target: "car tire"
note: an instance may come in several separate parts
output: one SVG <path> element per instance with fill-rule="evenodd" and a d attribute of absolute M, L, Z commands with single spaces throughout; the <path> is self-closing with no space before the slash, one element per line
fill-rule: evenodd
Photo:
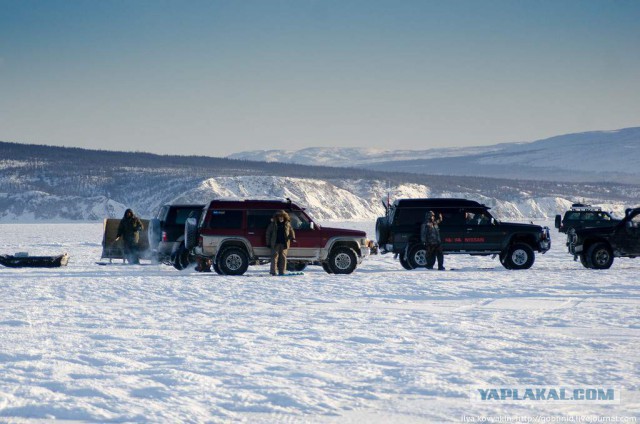
<path fill-rule="evenodd" d="M 592 268 L 592 267 L 588 260 L 586 256 L 586 254 L 582 253 L 579 256 L 581 264 L 586 268 Z"/>
<path fill-rule="evenodd" d="M 294 262 L 287 262 L 287 268 L 286 266 L 287 271 L 292 272 L 301 272 L 307 267 L 307 263 L 303 262 L 298 262 L 292 261 Z"/>
<path fill-rule="evenodd" d="M 409 249 L 407 260 L 412 269 L 419 268 L 423 268 L 427 266 L 427 250 L 425 246 L 421 244 L 416 244 Z"/>
<path fill-rule="evenodd" d="M 325 272 L 329 273 L 327 274 L 332 274 L 334 273 L 330 266 L 328 262 L 322 262 L 322 264 L 321 265 Z"/>
<path fill-rule="evenodd" d="M 587 254 L 586 259 L 588 263 L 592 269 L 608 269 L 612 266 L 614 258 L 613 254 L 609 246 L 605 243 L 600 242 L 593 245 L 589 248 Z"/>
<path fill-rule="evenodd" d="M 356 269 L 357 265 L 357 256 L 353 249 L 346 247 L 337 247 L 332 250 L 329 256 L 329 265 L 332 270 L 334 274 L 350 274 Z"/>
<path fill-rule="evenodd" d="M 190 218 L 186 220 L 185 226 L 184 243 L 187 249 L 192 249 L 197 245 L 198 233 L 198 228 L 194 218 Z"/>
<path fill-rule="evenodd" d="M 225 275 L 222 271 L 219 266 L 215 261 L 212 266 L 213 270 L 219 275 Z"/>
<path fill-rule="evenodd" d="M 411 270 L 414 269 L 406 258 L 404 254 L 400 254 L 399 257 L 399 261 L 403 268 L 407 270 Z"/>
<path fill-rule="evenodd" d="M 249 263 L 249 259 L 245 249 L 238 247 L 230 247 L 222 251 L 217 261 L 216 261 L 221 271 L 226 275 L 242 275 L 247 271 Z"/>
<path fill-rule="evenodd" d="M 507 252 L 501 252 L 499 256 L 499 258 L 500 262 L 505 269 L 511 269 L 509 263 L 508 264 L 506 260 L 507 256 Z"/>
<path fill-rule="evenodd" d="M 171 256 L 171 262 L 174 267 L 178 270 L 183 270 L 187 268 L 191 263 L 190 258 L 190 252 L 186 248 L 183 243 L 178 243 L 180 244 L 175 245 L 172 251 Z"/>
<path fill-rule="evenodd" d="M 388 240 L 389 236 L 389 228 L 388 219 L 385 217 L 379 217 L 376 222 L 375 233 L 376 231 L 376 239 L 379 246 L 384 247 Z"/>
<path fill-rule="evenodd" d="M 516 243 L 510 247 L 504 261 L 503 266 L 508 269 L 517 270 L 530 269 L 535 260 L 535 254 L 532 248 L 528 245 L 524 243 Z"/>

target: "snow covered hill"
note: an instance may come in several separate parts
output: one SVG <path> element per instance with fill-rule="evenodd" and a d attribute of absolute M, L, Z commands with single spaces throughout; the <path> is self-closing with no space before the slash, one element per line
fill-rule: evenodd
<path fill-rule="evenodd" d="M 505 219 L 548 218 L 565 210 L 572 201 L 587 201 L 604 205 L 607 210 L 622 211 L 625 206 L 637 205 L 640 194 L 640 185 L 564 183 L 471 177 L 386 173 L 362 169 L 273 164 L 201 157 L 168 157 L 139 153 L 108 152 L 0 143 L 0 222 L 99 220 L 106 217 L 121 217 L 125 208 L 130 207 L 143 217 L 151 217 L 161 205 L 174 202 L 190 202 L 205 203 L 215 198 L 248 198 L 291 199 L 306 208 L 319 220 L 372 220 L 383 213 L 382 199 L 429 197 L 463 197 L 477 200 L 492 207 L 498 217 Z"/>
<path fill-rule="evenodd" d="M 15 194 L 0 193 L 0 222 L 16 222 L 45 221 L 60 222 L 74 220 L 100 220 L 107 217 L 121 217 L 126 208 L 131 207 L 142 217 L 152 217 L 161 205 L 168 203 L 205 203 L 216 198 L 241 199 L 290 199 L 308 209 L 315 218 L 321 220 L 372 220 L 384 214 L 382 201 L 388 199 L 428 197 L 469 198 L 490 206 L 497 217 L 503 219 L 524 219 L 528 218 L 547 219 L 567 209 L 572 203 L 572 199 L 556 196 L 534 196 L 524 192 L 508 198 L 491 197 L 472 190 L 451 191 L 435 189 L 426 185 L 408 183 L 389 186 L 386 182 L 378 180 L 326 180 L 271 176 L 237 176 L 209 178 L 201 181 L 191 180 L 174 182 L 163 187 L 155 186 L 136 191 L 132 189 L 123 202 L 99 196 L 52 195 L 38 190 Z M 621 214 L 625 207 L 625 203 L 594 199 L 598 204 L 604 204 L 605 209 Z M 134 179 L 131 184 L 138 185 Z"/>
<path fill-rule="evenodd" d="M 481 176 L 566 181 L 614 181 L 636 183 L 640 180 L 640 126 L 612 131 L 596 131 L 563 135 L 537 141 L 520 143 L 507 143 L 481 147 L 417 150 L 396 150 L 337 148 L 311 148 L 294 151 L 272 150 L 243 152 L 231 155 L 231 158 L 307 164 L 321 164 L 331 166 L 354 166 L 387 171 L 410 172 L 429 174 Z"/>

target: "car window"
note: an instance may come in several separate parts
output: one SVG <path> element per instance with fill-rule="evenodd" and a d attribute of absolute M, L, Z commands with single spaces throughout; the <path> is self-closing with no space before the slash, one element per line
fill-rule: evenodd
<path fill-rule="evenodd" d="M 178 225 L 184 225 L 187 219 L 191 217 L 198 219 L 200 215 L 201 211 L 191 208 L 183 208 L 179 209 L 174 209 L 170 212 L 166 222 L 172 223 Z"/>
<path fill-rule="evenodd" d="M 274 210 L 251 210 L 247 212 L 247 227 L 250 229 L 266 229 L 270 223 L 274 215 L 278 211 Z"/>
<path fill-rule="evenodd" d="M 310 221 L 308 217 L 301 211 L 291 211 L 290 214 L 292 228 L 295 230 L 303 230 L 310 229 Z"/>
<path fill-rule="evenodd" d="M 598 214 L 598 218 L 601 220 L 609 221 L 611 220 L 611 216 L 609 214 L 601 212 L 601 213 Z"/>
<path fill-rule="evenodd" d="M 420 224 L 425 220 L 426 208 L 397 208 L 394 215 L 394 225 L 416 225 Z"/>
<path fill-rule="evenodd" d="M 465 220 L 465 215 L 463 209 L 445 209 L 443 210 L 435 210 L 436 216 L 442 215 L 442 221 L 440 225 L 444 227 L 451 226 L 461 226 L 466 225 Z"/>
<path fill-rule="evenodd" d="M 213 229 L 241 229 L 242 227 L 243 212 L 240 210 L 214 210 L 210 212 L 210 217 L 208 223 L 208 228 Z"/>
<path fill-rule="evenodd" d="M 466 225 L 479 226 L 484 226 L 491 225 L 491 215 L 487 211 L 480 209 L 466 209 L 464 212 L 464 217 Z"/>
<path fill-rule="evenodd" d="M 580 218 L 580 213 L 578 212 L 567 212 L 564 219 L 567 220 L 579 220 Z"/>

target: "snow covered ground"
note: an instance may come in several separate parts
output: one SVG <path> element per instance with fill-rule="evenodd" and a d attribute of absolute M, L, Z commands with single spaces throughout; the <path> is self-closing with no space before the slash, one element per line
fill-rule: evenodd
<path fill-rule="evenodd" d="M 456 422 L 506 417 L 637 416 L 640 409 L 640 259 L 617 259 L 609 271 L 586 270 L 565 253 L 563 238 L 555 232 L 553 249 L 545 255 L 539 255 L 530 271 L 507 271 L 495 260 L 465 256 L 445 256 L 450 271 L 403 270 L 391 255 L 370 257 L 352 276 L 327 275 L 318 267 L 308 268 L 302 277 L 267 277 L 267 267 L 252 267 L 244 277 L 229 277 L 178 271 L 166 266 L 98 266 L 102 225 L 93 224 L 0 224 L 0 254 L 27 250 L 33 255 L 69 252 L 71 260 L 66 269 L 0 269 L 0 422 L 62 421 L 113 422 Z M 623 400 L 617 405 L 494 402 L 471 403 L 471 387 L 621 387 Z M 372 223 L 340 223 L 345 226 L 364 228 L 373 235 Z"/>

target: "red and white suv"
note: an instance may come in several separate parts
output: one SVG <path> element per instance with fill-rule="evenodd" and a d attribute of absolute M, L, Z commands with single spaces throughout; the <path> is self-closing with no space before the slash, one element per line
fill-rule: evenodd
<path fill-rule="evenodd" d="M 188 257 L 195 258 L 199 263 L 210 262 L 217 273 L 227 275 L 243 275 L 249 266 L 270 262 L 271 250 L 266 243 L 266 229 L 275 213 L 280 210 L 284 210 L 291 216 L 291 223 L 296 235 L 296 240 L 291 243 L 288 254 L 288 269 L 300 271 L 310 264 L 321 265 L 327 273 L 348 274 L 353 272 L 357 266 L 370 252 L 370 244 L 364 231 L 324 227 L 314 222 L 303 209 L 290 201 L 234 200 L 213 200 L 202 214 L 198 223 L 193 219 L 187 220 L 185 227 L 185 241 L 182 251 L 176 257 L 189 261 Z"/>

